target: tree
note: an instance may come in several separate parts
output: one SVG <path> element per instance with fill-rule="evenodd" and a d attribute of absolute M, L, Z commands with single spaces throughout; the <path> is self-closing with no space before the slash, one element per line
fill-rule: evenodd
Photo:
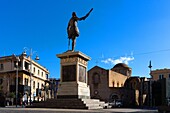
<path fill-rule="evenodd" d="M 7 97 L 11 99 L 10 100 L 12 103 L 13 106 L 13 102 L 15 97 L 15 93 L 14 92 L 10 92 Z"/>

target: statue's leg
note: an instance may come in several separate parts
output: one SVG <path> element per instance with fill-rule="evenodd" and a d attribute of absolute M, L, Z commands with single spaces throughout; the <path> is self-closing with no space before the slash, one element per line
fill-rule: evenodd
<path fill-rule="evenodd" d="M 75 46 L 76 42 L 76 38 L 74 36 L 72 39 L 72 51 L 74 51 Z"/>
<path fill-rule="evenodd" d="M 70 39 L 69 37 L 68 46 L 68 51 L 70 47 Z"/>

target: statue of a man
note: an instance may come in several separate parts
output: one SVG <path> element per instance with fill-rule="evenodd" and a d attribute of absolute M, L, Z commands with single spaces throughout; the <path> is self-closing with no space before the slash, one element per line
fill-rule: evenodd
<path fill-rule="evenodd" d="M 72 39 L 72 50 L 73 52 L 75 47 L 76 41 L 76 37 L 80 36 L 79 35 L 79 30 L 77 26 L 77 21 L 85 20 L 89 15 L 93 9 L 93 7 L 86 15 L 80 18 L 77 17 L 75 12 L 72 13 L 72 16 L 70 20 L 69 21 L 68 25 L 67 30 L 69 41 L 69 46 L 70 44 L 70 39 Z"/>

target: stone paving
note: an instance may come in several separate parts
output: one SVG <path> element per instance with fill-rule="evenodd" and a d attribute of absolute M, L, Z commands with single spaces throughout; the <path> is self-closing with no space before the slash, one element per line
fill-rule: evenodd
<path fill-rule="evenodd" d="M 156 110 L 139 109 L 118 108 L 108 109 L 92 110 L 88 110 L 72 109 L 51 109 L 47 108 L 49 109 L 43 108 L 15 108 L 9 107 L 11 108 L 7 107 L 9 108 L 0 108 L 0 113 L 158 113 L 158 111 Z"/>

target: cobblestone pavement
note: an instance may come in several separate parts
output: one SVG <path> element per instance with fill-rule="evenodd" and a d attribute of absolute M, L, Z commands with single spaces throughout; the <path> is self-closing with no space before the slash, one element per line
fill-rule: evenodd
<path fill-rule="evenodd" d="M 69 109 L 54 109 L 38 108 L 0 108 L 0 113 L 158 113 L 158 111 L 156 110 L 138 109 L 122 108 L 107 109 L 93 110 L 85 110 Z"/>

